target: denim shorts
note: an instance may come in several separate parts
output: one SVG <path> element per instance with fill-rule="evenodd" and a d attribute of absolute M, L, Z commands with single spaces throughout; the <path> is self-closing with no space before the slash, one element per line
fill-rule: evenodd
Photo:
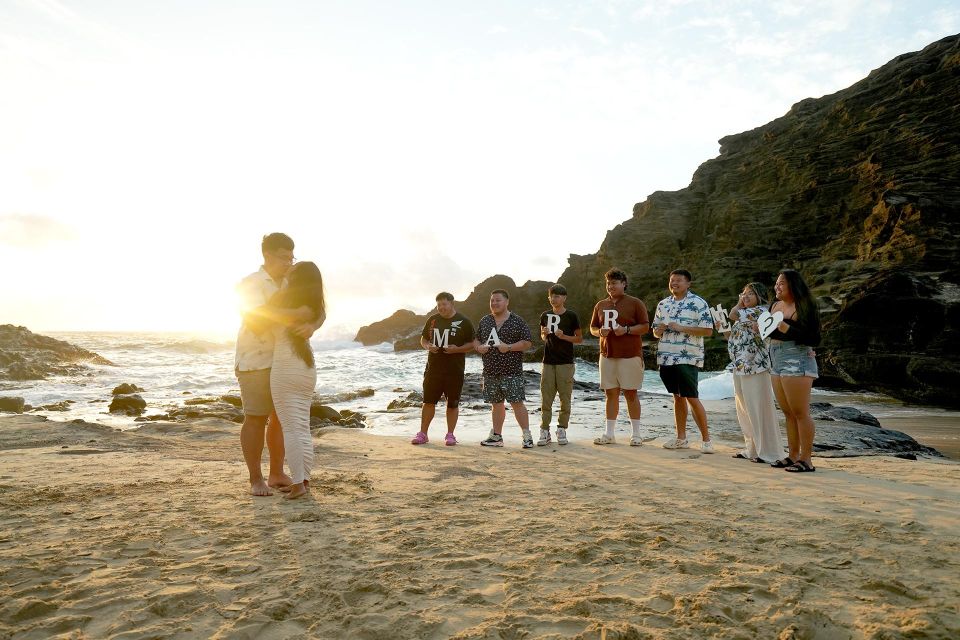
<path fill-rule="evenodd" d="M 800 345 L 793 341 L 771 341 L 769 349 L 772 362 L 772 375 L 786 377 L 818 377 L 818 369 L 814 349 L 805 345 Z"/>

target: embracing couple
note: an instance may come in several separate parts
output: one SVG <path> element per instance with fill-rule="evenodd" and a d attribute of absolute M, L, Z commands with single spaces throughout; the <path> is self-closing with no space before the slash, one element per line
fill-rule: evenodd
<path fill-rule="evenodd" d="M 235 369 L 240 388 L 244 414 L 240 437 L 243 454 L 248 468 L 252 496 L 269 496 L 273 487 L 284 493 L 286 498 L 293 499 L 307 494 L 314 453 L 310 428 L 310 409 L 316 383 L 316 367 L 309 339 L 326 319 L 322 274 L 313 262 L 294 262 L 294 241 L 283 233 L 273 233 L 262 237 L 263 266 L 238 284 L 243 320 L 236 343 Z M 262 475 L 261 462 L 265 433 L 270 456 L 270 471 L 266 481 Z M 284 474 L 283 465 L 285 457 L 291 474 Z"/>

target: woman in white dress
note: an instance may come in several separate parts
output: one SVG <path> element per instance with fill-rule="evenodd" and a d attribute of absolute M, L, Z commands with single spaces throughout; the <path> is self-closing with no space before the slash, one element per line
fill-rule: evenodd
<path fill-rule="evenodd" d="M 740 295 L 737 303 L 729 312 L 732 328 L 729 338 L 728 347 L 733 373 L 737 418 L 744 436 L 745 447 L 733 457 L 769 463 L 779 460 L 783 453 L 783 444 L 775 407 L 773 389 L 771 385 L 771 359 L 767 345 L 760 335 L 757 320 L 767 309 L 767 289 L 762 284 L 754 282 L 746 285 Z"/>
<path fill-rule="evenodd" d="M 275 409 L 283 431 L 285 455 L 293 483 L 281 489 L 288 500 L 307 495 L 314 454 L 310 425 L 310 411 L 317 377 L 313 352 L 308 340 L 294 333 L 291 327 L 277 326 L 273 360 L 270 376 L 271 392 Z M 271 301 L 271 305 L 291 309 L 307 307 L 315 314 L 309 321 L 319 328 L 325 318 L 325 305 L 322 274 L 313 262 L 301 262 L 294 265 L 286 276 L 286 285 Z"/>

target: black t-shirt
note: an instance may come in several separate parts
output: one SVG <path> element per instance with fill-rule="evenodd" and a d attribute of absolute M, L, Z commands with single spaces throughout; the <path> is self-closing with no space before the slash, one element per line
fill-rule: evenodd
<path fill-rule="evenodd" d="M 543 364 L 557 365 L 562 364 L 572 364 L 574 360 L 574 347 L 573 343 L 559 338 L 551 333 L 546 338 L 543 359 Z M 576 330 L 581 328 L 577 314 L 570 309 L 566 309 L 563 314 L 559 314 L 559 322 L 557 326 L 566 336 L 573 336 Z M 540 327 L 548 327 L 548 315 L 555 319 L 558 315 L 551 310 L 543 313 L 540 318 Z M 549 324 L 554 325 L 555 321 Z"/>
<path fill-rule="evenodd" d="M 432 315 L 425 324 L 421 336 L 435 346 L 462 346 L 474 340 L 474 328 L 470 320 L 458 312 L 448 319 L 437 313 Z M 425 372 L 430 374 L 463 373 L 465 366 L 465 353 L 429 353 Z"/>

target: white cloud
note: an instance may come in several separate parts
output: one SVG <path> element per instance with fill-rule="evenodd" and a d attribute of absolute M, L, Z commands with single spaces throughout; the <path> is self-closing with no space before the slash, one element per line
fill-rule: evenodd
<path fill-rule="evenodd" d="M 11 247 L 33 249 L 70 241 L 76 237 L 76 232 L 72 227 L 47 217 L 38 215 L 13 213 L 0 215 L 0 243 Z"/>
<path fill-rule="evenodd" d="M 571 27 L 570 31 L 583 35 L 595 42 L 606 45 L 610 42 L 603 32 L 597 29 L 578 27 Z"/>

